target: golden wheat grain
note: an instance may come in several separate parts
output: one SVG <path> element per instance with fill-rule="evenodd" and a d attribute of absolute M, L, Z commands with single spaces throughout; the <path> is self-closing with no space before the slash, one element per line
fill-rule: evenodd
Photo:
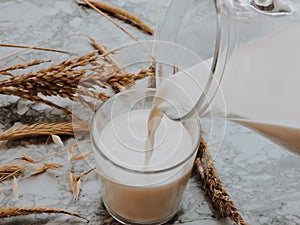
<path fill-rule="evenodd" d="M 32 176 L 34 176 L 39 175 L 44 173 L 49 169 L 44 165 L 41 165 L 37 166 L 33 168 L 32 167 L 29 171 L 33 173 Z"/>
<path fill-rule="evenodd" d="M 24 154 L 20 154 L 22 155 L 17 159 L 19 159 L 28 163 L 32 163 L 32 164 L 36 162 L 35 160 L 26 154 L 22 153 Z"/>
<path fill-rule="evenodd" d="M 68 161 L 70 162 L 72 157 L 73 157 L 75 150 L 75 145 L 72 145 L 68 150 L 68 154 L 67 152 L 68 156 Z"/>
<path fill-rule="evenodd" d="M 55 143 L 61 146 L 65 146 L 64 145 L 61 139 L 58 135 L 52 134 L 51 133 L 51 138 L 53 141 Z"/>
<path fill-rule="evenodd" d="M 18 181 L 16 177 L 14 175 L 13 177 L 13 183 L 12 188 L 14 197 L 17 198 L 19 197 L 18 185 Z"/>
<path fill-rule="evenodd" d="M 49 169 L 58 169 L 63 167 L 63 165 L 56 163 L 43 163 L 44 165 L 45 166 Z"/>
<path fill-rule="evenodd" d="M 90 155 L 92 151 L 86 151 L 88 152 L 84 152 L 76 155 L 72 157 L 71 157 L 70 161 L 77 161 L 82 160 L 86 158 Z"/>

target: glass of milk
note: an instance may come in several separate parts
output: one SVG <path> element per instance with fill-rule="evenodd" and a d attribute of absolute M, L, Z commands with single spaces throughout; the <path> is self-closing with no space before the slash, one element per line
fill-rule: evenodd
<path fill-rule="evenodd" d="M 116 94 L 100 106 L 92 119 L 91 130 L 91 136 L 98 170 L 102 186 L 101 192 L 103 201 L 109 213 L 118 221 L 125 224 L 161 224 L 172 218 L 178 210 L 190 175 L 200 139 L 200 126 L 199 121 L 195 119 L 181 122 L 171 120 L 164 115 L 155 132 L 155 140 L 152 147 L 147 144 L 148 136 L 148 119 L 156 89 L 144 88 L 137 88 Z"/>

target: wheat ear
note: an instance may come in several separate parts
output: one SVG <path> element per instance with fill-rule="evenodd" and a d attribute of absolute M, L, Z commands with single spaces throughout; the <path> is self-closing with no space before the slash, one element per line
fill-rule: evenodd
<path fill-rule="evenodd" d="M 0 69 L 0 73 L 12 70 L 25 69 L 31 66 L 39 65 L 39 64 L 47 62 L 49 62 L 52 60 L 41 60 L 37 59 L 29 62 L 17 64 L 12 66 L 6 67 L 2 69 Z"/>
<path fill-rule="evenodd" d="M 29 137 L 48 135 L 73 135 L 74 131 L 82 133 L 86 133 L 89 132 L 89 128 L 87 124 L 82 123 L 78 123 L 66 122 L 59 122 L 55 123 L 43 123 L 39 124 L 25 125 L 15 129 L 9 129 L 0 135 L 0 140 L 12 140 L 20 138 Z"/>
<path fill-rule="evenodd" d="M 207 145 L 205 141 L 202 139 L 198 150 L 198 154 L 195 161 L 195 165 L 200 176 L 202 181 L 202 185 L 205 192 L 211 200 L 213 205 L 218 211 L 221 218 L 228 217 L 238 225 L 248 225 L 243 218 L 234 204 L 226 190 L 223 186 L 215 168 L 214 164 Z"/>
<path fill-rule="evenodd" d="M 0 218 L 7 218 L 11 217 L 27 215 L 34 214 L 52 213 L 61 214 L 65 214 L 83 219 L 87 222 L 89 222 L 90 221 L 86 218 L 79 215 L 78 213 L 65 210 L 56 208 L 42 207 L 0 207 Z"/>
<path fill-rule="evenodd" d="M 99 9 L 110 13 L 117 17 L 121 19 L 124 19 L 134 23 L 134 24 L 140 28 L 144 31 L 151 35 L 154 33 L 153 29 L 148 25 L 140 18 L 125 10 L 111 5 L 106 3 L 93 0 L 89 0 L 89 2 Z"/>

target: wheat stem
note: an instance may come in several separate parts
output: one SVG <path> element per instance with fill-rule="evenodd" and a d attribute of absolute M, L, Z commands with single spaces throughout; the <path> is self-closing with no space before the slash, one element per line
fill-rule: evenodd
<path fill-rule="evenodd" d="M 0 218 L 5 218 L 19 216 L 34 214 L 40 214 L 47 213 L 49 214 L 54 213 L 65 214 L 83 219 L 87 222 L 89 222 L 90 221 L 86 218 L 79 215 L 78 213 L 60 209 L 56 208 L 42 207 L 0 207 Z"/>
<path fill-rule="evenodd" d="M 76 55 L 76 53 L 71 52 L 64 50 L 55 49 L 49 48 L 45 48 L 34 46 L 21 45 L 15 44 L 0 43 L 0 47 L 10 47 L 15 48 L 32 49 L 37 50 L 48 51 L 62 53 L 73 55 Z"/>

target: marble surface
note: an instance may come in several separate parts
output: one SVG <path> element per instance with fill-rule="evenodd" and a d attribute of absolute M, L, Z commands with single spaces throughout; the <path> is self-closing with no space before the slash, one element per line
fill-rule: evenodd
<path fill-rule="evenodd" d="M 293 225 L 300 224 L 300 158 L 263 138 L 257 134 L 236 124 L 229 123 L 225 124 L 221 121 L 215 125 L 218 131 L 214 134 L 219 138 L 211 138 L 210 144 L 216 167 L 224 185 L 244 217 L 250 224 L 275 225 Z M 49 40 L 58 39 L 42 46 L 64 49 L 81 54 L 92 50 L 86 38 L 81 36 L 75 36 L 70 34 L 88 34 L 105 43 L 110 49 L 132 41 L 127 36 L 95 12 L 70 0 L 43 1 L 37 0 L 0 0 L 0 43 L 35 45 Z M 61 154 L 48 160 L 65 165 L 63 169 L 47 172 L 38 176 L 25 176 L 19 179 L 19 199 L 13 197 L 11 180 L 0 184 L 4 191 L 0 196 L 0 206 L 47 206 L 76 211 L 90 220 L 90 224 L 118 224 L 106 211 L 101 200 L 101 189 L 97 174 L 93 173 L 83 178 L 80 195 L 78 201 L 73 201 L 68 182 L 68 170 L 73 169 L 78 173 L 85 171 L 95 165 L 92 154 L 84 161 L 80 161 L 75 164 L 67 164 L 67 154 Z M 33 103 L 10 96 L 0 96 L 1 101 L 0 112 L 0 130 L 4 131 L 14 125 L 48 121 L 60 121 L 68 119 L 58 111 L 42 105 Z M 192 225 L 205 224 L 210 225 L 233 224 L 228 220 L 218 220 L 211 206 L 200 187 L 198 174 L 193 173 L 190 179 L 181 210 L 168 224 L 179 224 Z M 45 145 L 47 138 L 31 139 L 14 142 L 0 142 L 0 163 L 6 163 L 24 153 L 35 158 L 40 158 L 47 154 L 59 151 L 64 147 L 52 143 Z M 85 224 L 82 220 L 63 215 L 39 215 L 37 216 L 25 216 L 0 220 L 0 224 L 31 224 L 38 225 Z M 156 22 L 157 0 L 132 0 L 126 1 L 116 0 L 109 1 L 134 13 L 142 18 L 154 28 Z M 58 60 L 70 57 L 65 55 L 35 51 L 29 51 L 0 61 L 0 68 L 27 59 L 42 57 L 54 58 Z M 153 38 L 120 21 L 127 29 L 140 39 L 149 39 Z M 17 51 L 16 49 L 0 47 L 0 58 Z M 160 4 L 161 22 L 170 0 L 162 0 Z M 70 146 L 75 140 L 71 138 L 65 138 L 64 142 L 65 146 Z M 210 130 L 210 121 L 203 121 L 203 130 Z M 87 144 L 83 147 L 91 150 L 91 145 Z"/>

